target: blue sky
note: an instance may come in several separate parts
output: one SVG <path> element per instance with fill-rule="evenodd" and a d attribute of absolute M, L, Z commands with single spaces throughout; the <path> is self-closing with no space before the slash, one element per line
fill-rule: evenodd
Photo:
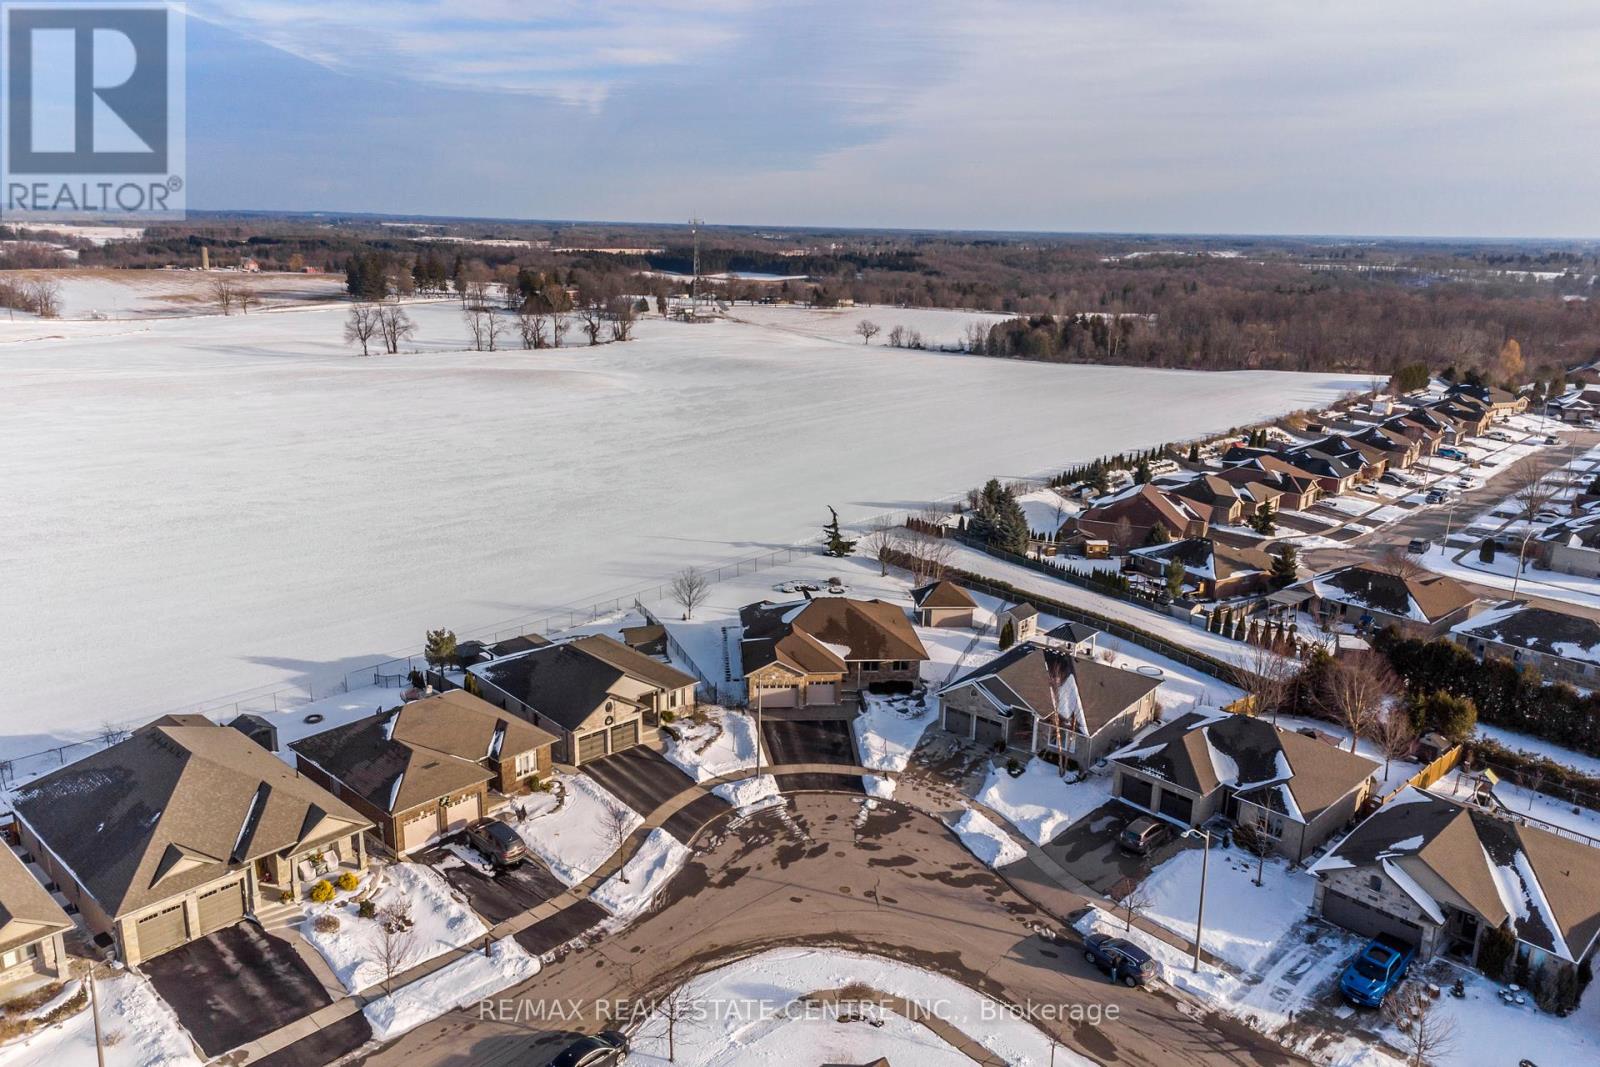
<path fill-rule="evenodd" d="M 678 222 L 695 212 L 715 222 L 786 225 L 1117 231 L 1600 237 L 1600 63 L 1600 12 L 1587 0 L 1550 0 L 1532 5 L 1454 0 L 1316 5 L 1284 0 L 1122 3 L 902 0 L 599 0 L 571 2 L 368 0 L 193 0 L 188 36 L 189 206 Z"/>

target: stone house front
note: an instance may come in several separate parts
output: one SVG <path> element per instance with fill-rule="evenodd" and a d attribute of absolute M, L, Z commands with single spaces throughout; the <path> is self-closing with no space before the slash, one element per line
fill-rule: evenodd
<path fill-rule="evenodd" d="M 73 921 L 51 896 L 42 883 L 21 861 L 8 843 L 0 843 L 0 1000 L 29 980 L 40 977 L 58 979 L 66 976 L 64 934 L 73 929 Z"/>
<path fill-rule="evenodd" d="M 741 670 L 750 703 L 769 708 L 829 705 L 841 703 L 847 695 L 875 685 L 916 686 L 928 654 L 904 609 L 885 601 L 826 596 L 810 600 L 785 603 L 760 602 L 742 608 Z"/>

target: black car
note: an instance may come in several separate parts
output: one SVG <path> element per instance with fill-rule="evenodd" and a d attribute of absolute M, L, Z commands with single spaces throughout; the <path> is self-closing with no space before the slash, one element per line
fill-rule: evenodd
<path fill-rule="evenodd" d="M 528 856 L 525 844 L 512 828 L 498 819 L 483 819 L 469 826 L 464 832 L 467 843 L 497 867 L 511 867 L 520 863 Z"/>
<path fill-rule="evenodd" d="M 1157 973 L 1157 964 L 1149 954 L 1130 941 L 1101 933 L 1095 933 L 1085 937 L 1085 959 L 1106 973 L 1113 981 L 1117 981 L 1129 987 L 1136 987 L 1155 977 Z"/>
<path fill-rule="evenodd" d="M 549 1062 L 549 1067 L 610 1067 L 621 1062 L 628 1049 L 628 1038 L 624 1034 L 614 1031 L 603 1031 L 598 1034 L 578 1039 Z"/>

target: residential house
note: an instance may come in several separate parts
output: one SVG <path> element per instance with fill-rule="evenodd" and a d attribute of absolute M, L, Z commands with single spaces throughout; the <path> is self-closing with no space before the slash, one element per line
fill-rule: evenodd
<path fill-rule="evenodd" d="M 1238 486 L 1216 475 L 1203 474 L 1172 490 L 1171 494 L 1182 498 L 1211 525 L 1238 526 L 1246 516 L 1246 504 Z"/>
<path fill-rule="evenodd" d="M 1322 477 L 1281 456 L 1259 456 L 1249 464 L 1267 473 L 1280 476 L 1283 480 L 1279 487 L 1284 488 L 1285 494 L 1283 502 L 1285 510 L 1304 510 L 1327 494 Z"/>
<path fill-rule="evenodd" d="M 948 580 L 940 580 L 913 589 L 911 594 L 918 625 L 930 627 L 973 628 L 977 603 L 968 591 Z"/>
<path fill-rule="evenodd" d="M 1208 537 L 1192 538 L 1133 550 L 1128 557 L 1133 570 L 1157 578 L 1163 578 L 1172 559 L 1183 564 L 1187 584 L 1193 586 L 1196 598 L 1204 600 L 1225 599 L 1270 591 L 1272 558 L 1265 550 L 1230 545 Z"/>
<path fill-rule="evenodd" d="M 651 623 L 620 628 L 620 636 L 624 645 L 644 655 L 665 661 L 668 657 L 667 634 L 664 625 Z"/>
<path fill-rule="evenodd" d="M 1263 505 L 1270 504 L 1275 512 L 1290 510 L 1304 510 L 1315 504 L 1321 495 L 1320 484 L 1311 475 L 1292 475 L 1282 470 L 1268 470 L 1254 460 L 1243 465 L 1226 468 L 1215 476 L 1237 486 L 1246 498 L 1246 517 L 1254 516 Z"/>
<path fill-rule="evenodd" d="M 1025 601 L 1003 607 L 996 618 L 999 631 L 1003 636 L 1008 625 L 1011 629 L 1013 642 L 1020 643 L 1033 639 L 1038 634 L 1039 612 L 1035 607 Z"/>
<path fill-rule="evenodd" d="M 1062 752 L 1071 765 L 1086 768 L 1129 739 L 1156 717 L 1159 679 L 1122 669 L 1040 643 L 1029 642 L 1013 647 L 991 661 L 964 674 L 939 691 L 942 728 L 964 738 L 1040 754 Z"/>
<path fill-rule="evenodd" d="M 1353 436 L 1350 440 L 1379 450 L 1385 456 L 1387 469 L 1393 471 L 1403 471 L 1413 466 L 1422 454 L 1421 436 L 1420 429 L 1416 438 L 1384 424 L 1368 428 Z"/>
<path fill-rule="evenodd" d="M 1548 569 L 1568 574 L 1600 578 L 1600 513 L 1585 512 L 1549 525 L 1536 536 L 1533 547 L 1541 564 Z"/>
<path fill-rule="evenodd" d="M 1205 535 L 1208 521 L 1184 500 L 1168 495 L 1152 484 L 1134 486 L 1101 499 L 1064 525 L 1064 529 L 1086 539 L 1104 539 L 1123 550 L 1150 542 L 1154 528 L 1161 527 L 1168 539 Z"/>
<path fill-rule="evenodd" d="M 1347 492 L 1365 478 L 1361 457 L 1353 454 L 1340 455 L 1322 451 L 1309 445 L 1285 453 L 1285 457 L 1297 467 L 1315 477 L 1326 494 L 1335 495 Z"/>
<path fill-rule="evenodd" d="M 571 639 L 502 657 L 470 668 L 485 699 L 554 735 L 553 760 L 577 766 L 656 739 L 662 714 L 684 715 L 694 709 L 696 678 L 630 648 L 607 635 L 595 634 Z"/>
<path fill-rule="evenodd" d="M 1219 814 L 1270 839 L 1273 851 L 1297 863 L 1352 820 L 1374 788 L 1378 763 L 1327 743 L 1243 714 L 1189 712 L 1110 755 L 1114 770 L 1113 795 L 1134 806 L 1187 826 L 1197 826 Z"/>
<path fill-rule="evenodd" d="M 1413 421 L 1402 414 L 1386 419 L 1380 426 L 1388 434 L 1403 437 L 1416 445 L 1416 454 L 1413 463 L 1422 458 L 1436 455 L 1443 438 L 1443 429 L 1420 421 Z"/>
<path fill-rule="evenodd" d="M 1325 628 L 1343 622 L 1362 632 L 1392 625 L 1408 636 L 1428 638 L 1442 635 L 1475 614 L 1482 605 L 1466 587 L 1449 577 L 1428 572 L 1402 573 L 1369 564 L 1357 564 L 1318 574 L 1300 586 L 1312 593 L 1306 605 Z"/>
<path fill-rule="evenodd" d="M 1586 616 L 1514 602 L 1506 602 L 1455 626 L 1451 632 L 1453 638 L 1480 657 L 1491 655 L 1536 668 L 1545 679 L 1591 688 L 1600 677 L 1600 623 Z"/>
<path fill-rule="evenodd" d="M 21 844 L 80 913 L 90 933 L 110 935 L 123 962 L 135 964 L 299 896 L 307 883 L 343 868 L 361 871 L 367 862 L 362 834 L 373 827 L 368 819 L 238 731 L 192 714 L 156 719 L 121 742 L 24 785 L 16 791 L 15 810 Z"/>
<path fill-rule="evenodd" d="M 0 998 L 23 982 L 36 977 L 57 978 L 66 977 L 64 934 L 73 929 L 74 922 L 9 846 L 0 845 Z"/>
<path fill-rule="evenodd" d="M 1600 921 L 1600 849 L 1515 821 L 1510 817 L 1409 787 L 1361 823 L 1310 869 L 1318 879 L 1314 907 L 1323 918 L 1365 937 L 1385 933 L 1416 945 L 1423 957 L 1453 951 L 1475 964 L 1486 932 L 1509 925 L 1516 938 L 1515 960 L 1536 974 L 1544 967 L 1574 967 L 1593 954 Z"/>
<path fill-rule="evenodd" d="M 886 601 L 827 596 L 811 600 L 778 604 L 766 602 L 745 606 L 740 612 L 743 634 L 739 649 L 749 702 L 768 708 L 840 704 L 845 694 L 879 683 L 915 684 L 928 654 L 904 610 Z"/>
<path fill-rule="evenodd" d="M 417 700 L 291 743 L 299 771 L 337 796 L 374 823 L 383 842 L 397 854 L 407 854 L 440 837 L 460 830 L 488 814 L 494 797 L 525 793 L 551 770 L 553 734 L 460 689 Z"/>
<path fill-rule="evenodd" d="M 1042 640 L 1055 648 L 1077 655 L 1093 655 L 1097 648 L 1097 642 L 1102 632 L 1089 626 L 1077 622 L 1065 621 L 1044 634 Z"/>

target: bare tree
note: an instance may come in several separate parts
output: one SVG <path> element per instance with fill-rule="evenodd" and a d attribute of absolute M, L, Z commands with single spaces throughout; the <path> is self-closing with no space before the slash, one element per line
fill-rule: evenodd
<path fill-rule="evenodd" d="M 409 340 L 416 333 L 416 328 L 405 310 L 396 304 L 386 304 L 379 309 L 380 331 L 388 354 L 397 354 L 402 341 Z"/>
<path fill-rule="evenodd" d="M 524 311 L 518 313 L 518 329 L 524 349 L 543 349 L 546 343 L 544 334 L 548 316 L 540 312 Z"/>
<path fill-rule="evenodd" d="M 485 327 L 484 334 L 488 351 L 494 351 L 498 350 L 500 340 L 506 329 L 505 321 L 499 313 L 491 309 L 484 313 Z"/>
<path fill-rule="evenodd" d="M 1538 456 L 1532 455 L 1518 461 L 1510 470 L 1511 499 L 1517 504 L 1517 518 L 1524 524 L 1524 532 L 1519 544 L 1512 595 L 1515 599 L 1527 552 L 1527 545 L 1535 533 L 1537 516 L 1554 502 L 1562 489 L 1552 468 Z"/>
<path fill-rule="evenodd" d="M 234 301 L 241 313 L 246 314 L 251 308 L 259 304 L 259 294 L 250 284 L 242 283 L 236 287 Z"/>
<path fill-rule="evenodd" d="M 108 719 L 103 721 L 100 734 L 100 740 L 105 747 L 111 747 L 125 740 L 129 735 L 129 731 Z"/>
<path fill-rule="evenodd" d="M 1374 738 L 1382 749 L 1385 756 L 1384 774 L 1387 779 L 1392 760 L 1406 757 L 1410 753 L 1417 736 L 1417 732 L 1408 714 L 1399 705 L 1388 707 L 1377 719 L 1373 729 Z"/>
<path fill-rule="evenodd" d="M 1350 733 L 1350 750 L 1354 753 L 1359 739 L 1370 734 L 1386 703 L 1400 688 L 1398 681 L 1382 656 L 1374 652 L 1362 652 L 1335 659 L 1328 667 L 1318 700 L 1324 710 L 1343 725 Z"/>
<path fill-rule="evenodd" d="M 1383 553 L 1377 562 L 1378 569 L 1404 580 L 1417 580 L 1429 576 L 1430 572 L 1400 546 L 1391 544 Z"/>
<path fill-rule="evenodd" d="M 588 337 L 590 346 L 595 346 L 600 343 L 599 339 L 604 323 L 604 315 L 600 308 L 591 304 L 579 308 L 576 312 L 581 325 L 581 329 Z"/>
<path fill-rule="evenodd" d="M 856 325 L 854 332 L 861 336 L 864 344 L 868 344 L 881 331 L 881 327 L 870 320 L 864 319 Z"/>
<path fill-rule="evenodd" d="M 879 520 L 869 530 L 863 540 L 868 554 L 880 563 L 880 576 L 887 576 L 890 561 L 899 548 L 901 537 L 901 528 L 888 520 Z"/>
<path fill-rule="evenodd" d="M 608 311 L 611 340 L 619 342 L 625 342 L 631 339 L 633 327 L 637 317 L 636 310 L 632 299 L 625 296 L 611 300 Z"/>
<path fill-rule="evenodd" d="M 903 326 L 897 325 L 890 329 L 887 339 L 887 343 L 890 347 L 899 348 L 905 347 L 906 337 L 906 331 Z"/>
<path fill-rule="evenodd" d="M 560 312 L 553 312 L 551 316 L 551 346 L 555 348 L 562 347 L 563 338 L 570 329 L 572 324 L 571 320 L 564 314 Z"/>
<path fill-rule="evenodd" d="M 1133 918 L 1155 903 L 1152 891 L 1146 888 L 1145 884 L 1130 877 L 1124 879 L 1112 888 L 1112 896 L 1124 910 L 1125 930 L 1131 930 Z"/>
<path fill-rule="evenodd" d="M 473 309 L 463 311 L 463 318 L 467 325 L 474 350 L 481 351 L 485 350 L 487 328 L 485 320 L 487 316 L 485 312 Z"/>
<path fill-rule="evenodd" d="M 374 926 L 368 933 L 369 948 L 383 975 L 383 986 L 386 993 L 392 992 L 393 982 L 406 968 L 415 944 L 413 923 L 408 906 L 403 900 L 386 906 L 377 913 Z"/>
<path fill-rule="evenodd" d="M 679 987 L 656 1001 L 654 1006 L 655 1012 L 664 1021 L 668 1047 L 668 1062 L 675 1062 L 675 1034 L 677 1026 L 695 1018 L 699 1012 L 698 1004 L 685 987 Z"/>
<path fill-rule="evenodd" d="M 699 571 L 691 567 L 681 572 L 672 579 L 670 588 L 673 599 L 684 608 L 684 620 L 690 619 L 695 608 L 704 602 L 709 594 L 710 583 Z"/>
<path fill-rule="evenodd" d="M 981 321 L 975 321 L 968 324 L 965 330 L 964 343 L 965 350 L 971 354 L 982 354 L 987 348 L 990 330 L 989 325 Z"/>
<path fill-rule="evenodd" d="M 1275 725 L 1280 711 L 1288 699 L 1300 670 L 1298 662 L 1277 653 L 1264 642 L 1250 647 L 1230 669 L 1230 679 L 1251 698 L 1251 715 L 1268 715 Z"/>
<path fill-rule="evenodd" d="M 1454 1023 L 1421 982 L 1409 981 L 1389 995 L 1383 1008 L 1399 1032 L 1409 1067 L 1432 1067 L 1442 1061 L 1455 1045 L 1456 1031 Z"/>
<path fill-rule="evenodd" d="M 363 357 L 370 355 L 369 343 L 379 330 L 379 309 L 373 304 L 359 303 L 352 306 L 344 327 L 344 338 L 347 343 L 360 343 Z"/>
<path fill-rule="evenodd" d="M 609 845 L 612 853 L 619 853 L 631 835 L 636 817 L 630 809 L 619 803 L 609 803 L 601 816 L 600 825 L 602 837 Z M 624 885 L 629 882 L 626 871 L 625 857 L 624 861 L 617 871 L 617 877 Z"/>
<path fill-rule="evenodd" d="M 231 315 L 236 299 L 236 290 L 231 280 L 223 275 L 212 279 L 209 288 L 212 302 L 223 316 Z"/>
<path fill-rule="evenodd" d="M 51 319 L 59 317 L 61 309 L 61 287 L 56 279 L 49 277 L 39 277 L 28 282 L 25 286 L 24 302 L 28 308 L 41 318 Z"/>

